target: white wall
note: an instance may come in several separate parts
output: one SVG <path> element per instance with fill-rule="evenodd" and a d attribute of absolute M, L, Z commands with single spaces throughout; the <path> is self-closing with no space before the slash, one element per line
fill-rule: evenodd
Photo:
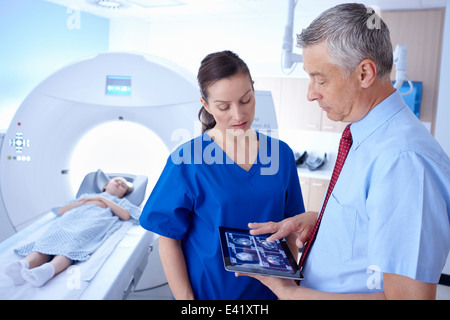
<path fill-rule="evenodd" d="M 119 51 L 136 51 L 153 54 L 170 60 L 182 66 L 195 75 L 202 59 L 209 53 L 227 49 L 235 51 L 246 61 L 254 77 L 261 76 L 286 76 L 281 69 L 280 63 L 285 22 L 275 19 L 251 19 L 247 21 L 238 20 L 234 23 L 230 22 L 197 19 L 154 23 L 137 20 L 112 18 L 110 22 L 110 50 Z M 447 123 L 450 118 L 450 62 L 450 12 L 450 0 L 445 0 L 447 8 L 445 20 L 439 91 L 435 129 L 435 136 L 446 152 L 450 155 L 450 127 Z M 311 18 L 306 15 L 295 16 L 294 34 L 298 33 L 310 23 Z M 303 70 L 302 65 L 298 65 L 292 76 L 306 78 L 307 74 Z M 306 9 L 301 7 L 296 10 L 298 11 Z M 298 52 L 297 47 L 293 50 Z"/>
<path fill-rule="evenodd" d="M 238 20 L 234 22 L 214 21 L 210 19 L 203 21 L 190 21 L 184 20 L 177 22 L 173 21 L 155 23 L 112 18 L 110 22 L 110 50 L 127 50 L 144 52 L 159 56 L 172 61 L 196 75 L 202 59 L 209 53 L 225 50 L 231 50 L 237 53 L 248 65 L 253 76 L 280 76 L 284 75 L 281 70 L 280 63 L 285 23 L 284 21 L 255 19 L 246 21 Z M 303 23 L 295 21 L 295 34 L 310 22 L 308 20 Z M 307 77 L 300 65 L 293 75 Z"/>
<path fill-rule="evenodd" d="M 450 0 L 447 0 L 445 19 L 443 40 L 440 79 L 439 92 L 437 106 L 435 129 L 435 136 L 445 151 L 450 157 L 450 127 L 449 123 L 450 119 Z"/>
<path fill-rule="evenodd" d="M 110 20 L 109 45 L 109 51 L 120 51 L 143 52 L 148 52 L 150 45 L 150 24 L 142 20 L 127 18 L 116 18 Z"/>

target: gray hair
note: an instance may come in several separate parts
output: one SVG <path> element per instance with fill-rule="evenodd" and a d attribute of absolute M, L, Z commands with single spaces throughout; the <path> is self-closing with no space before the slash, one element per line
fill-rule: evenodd
<path fill-rule="evenodd" d="M 297 45 L 301 48 L 305 48 L 326 41 L 331 58 L 333 62 L 349 74 L 354 71 L 360 62 L 366 59 L 370 59 L 375 62 L 377 69 L 377 74 L 379 79 L 384 80 L 389 78 L 393 64 L 393 58 L 392 45 L 389 30 L 387 26 L 375 12 L 372 8 L 368 8 L 361 4 L 353 3 L 339 5 L 325 11 L 297 36 Z"/>

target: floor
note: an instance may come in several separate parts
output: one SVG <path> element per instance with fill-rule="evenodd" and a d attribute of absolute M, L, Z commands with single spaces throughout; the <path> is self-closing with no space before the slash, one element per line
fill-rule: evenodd
<path fill-rule="evenodd" d="M 128 295 L 127 300 L 173 300 L 173 296 L 170 288 L 168 284 L 166 284 L 149 290 L 145 290 L 134 292 L 132 292 Z"/>
<path fill-rule="evenodd" d="M 437 292 L 437 300 L 450 300 L 450 286 L 440 285 L 438 285 Z"/>
<path fill-rule="evenodd" d="M 128 296 L 128 300 L 173 300 L 173 296 L 169 286 L 167 284 L 150 290 L 145 290 L 137 292 L 133 292 Z M 437 294 L 437 300 L 450 300 L 450 286 L 438 285 Z"/>

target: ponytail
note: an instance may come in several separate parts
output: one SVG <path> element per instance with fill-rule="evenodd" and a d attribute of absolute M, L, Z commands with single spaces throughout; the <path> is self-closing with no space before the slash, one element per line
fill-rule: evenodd
<path fill-rule="evenodd" d="M 216 122 L 213 116 L 206 110 L 204 106 L 202 106 L 198 114 L 198 118 L 200 121 L 202 125 L 202 134 L 208 130 L 212 129 L 216 124 Z"/>

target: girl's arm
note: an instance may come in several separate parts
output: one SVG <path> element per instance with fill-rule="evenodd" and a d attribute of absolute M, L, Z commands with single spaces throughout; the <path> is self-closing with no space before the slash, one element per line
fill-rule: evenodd
<path fill-rule="evenodd" d="M 70 210 L 80 206 L 86 204 L 87 200 L 87 198 L 82 198 L 72 203 L 65 205 L 58 209 L 57 214 L 60 215 L 61 215 Z"/>
<path fill-rule="evenodd" d="M 97 196 L 99 197 L 93 197 L 89 198 L 89 201 L 98 202 L 100 202 L 100 204 L 96 204 L 102 207 L 108 207 L 111 209 L 112 213 L 119 217 L 120 219 L 125 220 L 129 220 L 131 217 L 129 213 L 126 209 L 112 201 L 102 196 Z M 104 203 L 104 206 L 100 205 Z"/>
<path fill-rule="evenodd" d="M 194 300 L 194 297 L 187 270 L 183 252 L 180 240 L 171 239 L 166 237 L 160 236 L 159 239 L 159 252 L 166 277 L 176 300 Z"/>
<path fill-rule="evenodd" d="M 117 215 L 120 219 L 125 220 L 129 220 L 131 217 L 129 213 L 126 209 L 112 201 L 102 196 L 96 196 L 90 197 L 83 198 L 73 203 L 64 206 L 59 209 L 57 213 L 59 216 L 70 210 L 83 205 L 96 205 L 105 208 L 109 207 L 113 214 Z"/>

